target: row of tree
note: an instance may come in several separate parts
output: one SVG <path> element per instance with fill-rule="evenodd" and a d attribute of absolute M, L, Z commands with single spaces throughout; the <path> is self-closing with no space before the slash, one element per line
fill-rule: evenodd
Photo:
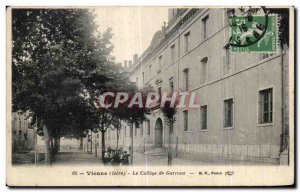
<path fill-rule="evenodd" d="M 58 151 L 58 145 L 61 137 L 74 138 L 80 139 L 86 136 L 90 130 L 94 132 L 102 132 L 102 159 L 105 151 L 105 139 L 104 135 L 108 128 L 120 126 L 120 121 L 124 120 L 131 124 L 131 135 L 133 128 L 133 124 L 140 124 L 146 117 L 147 109 L 137 107 L 127 108 L 128 103 L 123 103 L 118 109 L 97 107 L 97 99 L 106 91 L 125 91 L 132 96 L 137 90 L 134 84 L 129 81 L 128 74 L 117 64 L 111 54 L 113 47 L 111 41 L 112 34 L 109 28 L 102 34 L 98 31 L 93 11 L 86 9 L 13 9 L 12 14 L 12 94 L 13 112 L 22 111 L 29 111 L 33 123 L 37 121 L 37 133 L 45 138 L 46 148 L 46 162 L 51 163 L 55 160 L 55 156 Z M 131 159 L 133 156 L 133 147 L 131 147 Z"/>

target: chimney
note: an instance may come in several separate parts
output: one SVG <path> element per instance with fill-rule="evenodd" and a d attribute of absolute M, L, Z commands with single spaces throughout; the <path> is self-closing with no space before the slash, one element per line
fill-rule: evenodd
<path fill-rule="evenodd" d="M 124 60 L 124 68 L 127 68 L 127 60 Z"/>
<path fill-rule="evenodd" d="M 137 62 L 138 58 L 138 54 L 134 54 L 133 57 L 133 64 L 135 65 Z"/>

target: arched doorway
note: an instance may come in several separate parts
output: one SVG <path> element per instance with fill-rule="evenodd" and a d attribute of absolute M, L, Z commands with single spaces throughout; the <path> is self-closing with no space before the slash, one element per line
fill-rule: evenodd
<path fill-rule="evenodd" d="M 163 126 L 161 118 L 159 118 L 156 120 L 155 127 L 155 147 L 160 147 L 158 148 L 162 147 L 163 139 Z"/>

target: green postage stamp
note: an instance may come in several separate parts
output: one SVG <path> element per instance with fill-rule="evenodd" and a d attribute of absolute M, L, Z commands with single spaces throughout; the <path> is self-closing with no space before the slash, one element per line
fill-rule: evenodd
<path fill-rule="evenodd" d="M 232 52 L 277 52 L 278 42 L 278 30 L 277 15 L 255 15 L 250 17 L 244 16 L 237 16 L 232 18 L 231 21 L 232 26 L 230 32 L 231 38 L 230 43 Z"/>

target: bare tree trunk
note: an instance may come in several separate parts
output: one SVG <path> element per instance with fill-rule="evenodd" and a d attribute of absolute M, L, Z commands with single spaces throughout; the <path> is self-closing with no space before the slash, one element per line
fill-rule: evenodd
<path fill-rule="evenodd" d="M 83 138 L 80 138 L 80 144 L 79 149 L 82 150 L 83 148 Z"/>
<path fill-rule="evenodd" d="M 50 137 L 49 141 L 50 139 L 50 163 L 51 165 L 54 160 L 55 152 L 55 144 L 54 146 L 55 138 L 51 136 Z"/>
<path fill-rule="evenodd" d="M 101 157 L 102 155 L 102 160 L 104 163 L 104 159 L 105 147 L 105 132 L 101 131 L 101 142 L 102 152 Z"/>
<path fill-rule="evenodd" d="M 59 136 L 58 143 L 57 150 L 60 151 L 60 142 L 61 138 Z"/>
<path fill-rule="evenodd" d="M 130 152 L 130 164 L 133 165 L 133 122 L 131 123 L 130 132 L 131 139 Z"/>
<path fill-rule="evenodd" d="M 54 154 L 56 155 L 60 149 L 60 137 L 56 138 L 54 138 Z"/>
<path fill-rule="evenodd" d="M 50 150 L 50 140 L 48 130 L 46 125 L 44 123 L 43 128 L 43 129 L 45 144 L 45 164 L 49 164 L 51 163 Z"/>
<path fill-rule="evenodd" d="M 117 138 L 116 151 L 118 149 L 119 139 L 119 130 L 118 128 L 116 134 L 117 132 Z"/>
<path fill-rule="evenodd" d="M 53 153 L 56 154 L 57 154 L 58 150 L 58 138 L 53 138 Z"/>
<path fill-rule="evenodd" d="M 173 130 L 173 119 L 170 119 L 169 134 L 168 149 L 168 164 L 169 166 L 172 165 L 172 157 L 171 142 L 171 130 Z"/>
<path fill-rule="evenodd" d="M 91 138 L 90 142 L 91 146 L 90 144 L 90 151 L 91 149 L 90 153 L 92 154 L 92 149 L 93 151 L 92 144 L 93 146 L 92 142 L 93 143 L 92 130 L 91 132 Z"/>

